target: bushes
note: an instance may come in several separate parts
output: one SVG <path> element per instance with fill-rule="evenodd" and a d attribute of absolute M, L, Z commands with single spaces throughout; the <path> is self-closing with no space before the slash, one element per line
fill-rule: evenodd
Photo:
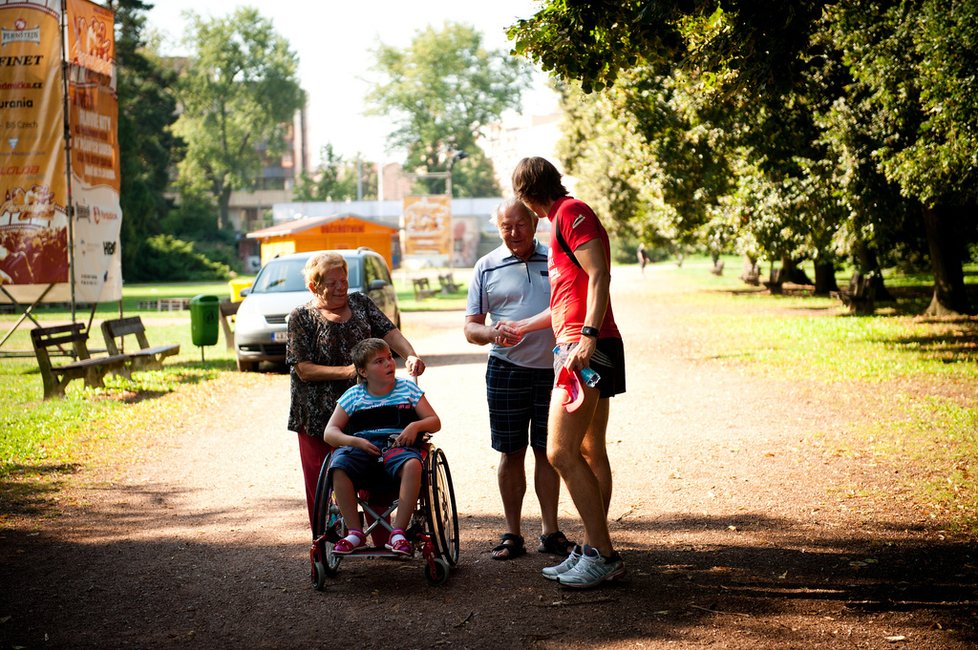
<path fill-rule="evenodd" d="M 231 269 L 228 265 L 210 260 L 207 256 L 195 250 L 193 243 L 184 241 L 169 235 L 157 235 L 147 239 L 142 245 L 140 264 L 135 276 L 126 278 L 128 282 L 163 281 L 170 282 L 187 281 L 228 280 L 231 276 Z"/>

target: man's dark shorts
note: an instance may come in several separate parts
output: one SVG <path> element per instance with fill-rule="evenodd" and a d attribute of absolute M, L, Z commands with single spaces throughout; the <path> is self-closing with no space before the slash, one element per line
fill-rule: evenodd
<path fill-rule="evenodd" d="M 522 367 L 490 355 L 486 373 L 487 395 L 493 449 L 503 453 L 510 453 L 524 449 L 529 445 L 535 448 L 546 449 L 547 427 L 550 399 L 554 381 L 554 372 L 548 368 L 539 369 Z"/>
<path fill-rule="evenodd" d="M 601 398 L 608 398 L 625 392 L 625 362 L 622 338 L 602 338 L 597 341 L 595 353 L 591 356 L 590 367 L 601 376 L 597 385 Z M 578 344 L 571 343 L 556 346 L 554 358 L 554 368 L 556 373 L 563 366 L 570 353 Z"/>

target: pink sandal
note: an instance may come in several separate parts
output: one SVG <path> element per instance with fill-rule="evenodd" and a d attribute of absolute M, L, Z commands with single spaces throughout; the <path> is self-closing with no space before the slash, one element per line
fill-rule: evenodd
<path fill-rule="evenodd" d="M 384 546 L 396 554 L 405 556 L 409 556 L 413 555 L 413 547 L 410 542 L 406 539 L 405 534 L 403 529 L 393 529 L 391 533 L 389 542 Z"/>
<path fill-rule="evenodd" d="M 363 532 L 357 529 L 351 529 L 348 535 L 334 544 L 333 553 L 340 555 L 346 555 L 351 553 L 358 548 L 362 547 L 366 543 L 366 538 Z"/>

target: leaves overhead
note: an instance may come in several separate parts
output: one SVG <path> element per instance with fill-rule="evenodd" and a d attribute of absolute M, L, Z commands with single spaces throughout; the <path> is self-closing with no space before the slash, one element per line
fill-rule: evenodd
<path fill-rule="evenodd" d="M 581 180 L 579 188 L 603 198 L 623 230 L 679 244 L 699 243 L 715 252 L 734 243 L 744 254 L 784 260 L 813 259 L 830 269 L 837 256 L 850 256 L 859 270 L 878 272 L 881 263 L 919 259 L 921 224 L 925 225 L 935 284 L 934 313 L 968 312 L 961 270 L 967 243 L 978 240 L 978 96 L 974 72 L 978 67 L 978 0 L 883 3 L 872 2 L 675 0 L 574 3 L 550 0 L 533 16 L 510 27 L 516 50 L 587 94 L 602 95 L 605 110 L 568 111 L 573 125 L 565 164 Z"/>

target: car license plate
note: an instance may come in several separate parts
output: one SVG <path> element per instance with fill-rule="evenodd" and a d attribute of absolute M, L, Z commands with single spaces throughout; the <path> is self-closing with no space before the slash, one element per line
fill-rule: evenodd
<path fill-rule="evenodd" d="M 277 331 L 272 333 L 273 342 L 278 343 L 282 343 L 287 342 L 287 331 Z"/>

